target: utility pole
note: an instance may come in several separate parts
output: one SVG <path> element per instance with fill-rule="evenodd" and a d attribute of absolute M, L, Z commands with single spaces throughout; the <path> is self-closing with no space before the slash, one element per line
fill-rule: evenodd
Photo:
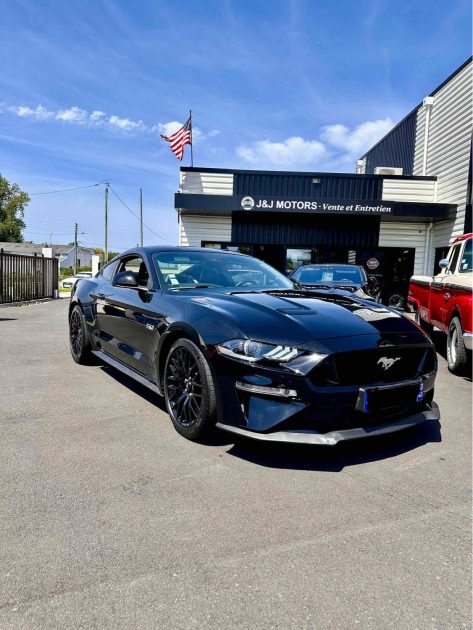
<path fill-rule="evenodd" d="M 77 265 L 78 245 L 78 225 L 79 224 L 75 223 L 74 232 L 74 259 L 73 272 L 74 276 L 76 275 L 77 271 Z"/>
<path fill-rule="evenodd" d="M 104 265 L 108 264 L 108 196 L 109 182 L 105 182 L 105 227 L 104 250 Z"/>
<path fill-rule="evenodd" d="M 140 239 L 141 247 L 143 247 L 143 205 L 142 192 L 142 188 L 140 188 Z"/>

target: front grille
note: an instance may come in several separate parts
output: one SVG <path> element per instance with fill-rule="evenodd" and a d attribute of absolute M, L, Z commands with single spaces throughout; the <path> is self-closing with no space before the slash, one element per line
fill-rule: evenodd
<path fill-rule="evenodd" d="M 436 362 L 435 353 L 432 348 L 423 346 L 396 346 L 392 347 L 333 354 L 313 370 L 310 376 L 313 383 L 318 386 L 358 386 L 396 382 L 412 379 L 422 374 L 426 374 L 435 370 Z"/>

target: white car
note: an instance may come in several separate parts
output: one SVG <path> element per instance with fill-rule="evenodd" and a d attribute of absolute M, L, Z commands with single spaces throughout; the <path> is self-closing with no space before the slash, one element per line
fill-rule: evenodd
<path fill-rule="evenodd" d="M 62 288 L 73 290 L 72 289 L 79 280 L 86 278 L 91 278 L 93 274 L 90 272 L 79 272 L 75 274 L 77 275 L 71 276 L 66 278 L 59 283 Z"/>

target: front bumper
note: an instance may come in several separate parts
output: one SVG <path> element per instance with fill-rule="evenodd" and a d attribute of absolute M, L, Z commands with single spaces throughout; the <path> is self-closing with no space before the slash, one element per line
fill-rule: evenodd
<path fill-rule="evenodd" d="M 429 409 L 407 417 L 401 420 L 389 423 L 371 425 L 366 427 L 360 427 L 323 433 L 313 430 L 296 430 L 276 431 L 269 433 L 261 433 L 221 423 L 216 424 L 217 428 L 242 436 L 261 441 L 333 446 L 340 442 L 363 438 L 379 436 L 389 434 L 421 424 L 427 421 L 438 421 L 440 417 L 439 406 L 433 401 Z"/>
<path fill-rule="evenodd" d="M 372 375 L 363 363 L 363 355 L 357 353 L 354 377 L 360 384 L 345 381 L 336 385 L 327 379 L 325 374 L 315 373 L 319 368 L 306 367 L 308 371 L 295 373 L 286 366 L 277 368 L 260 365 L 244 365 L 240 362 L 222 357 L 214 357 L 219 394 L 218 427 L 233 433 L 264 441 L 333 445 L 341 441 L 391 433 L 426 421 L 439 419 L 438 407 L 433 401 L 436 366 L 431 364 L 429 372 L 405 380 L 371 381 Z"/>

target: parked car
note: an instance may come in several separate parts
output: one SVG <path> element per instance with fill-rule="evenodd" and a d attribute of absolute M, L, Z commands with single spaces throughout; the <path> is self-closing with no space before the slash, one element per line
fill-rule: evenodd
<path fill-rule="evenodd" d="M 439 417 L 438 407 L 433 400 L 437 357 L 431 342 L 418 325 L 397 311 L 353 296 L 297 289 L 293 282 L 263 262 L 242 254 L 201 248 L 177 247 L 145 247 L 123 253 L 102 269 L 96 277 L 83 280 L 74 286 L 69 311 L 70 347 L 74 361 L 85 364 L 95 356 L 163 396 L 175 429 L 188 439 L 198 439 L 213 426 L 260 440 L 333 445 L 340 441 L 390 433 Z"/>
<path fill-rule="evenodd" d="M 472 337 L 472 293 L 473 285 L 472 262 L 472 252 L 473 234 L 466 234 L 455 239 L 446 258 L 439 261 L 441 272 L 434 276 L 413 276 L 410 281 L 408 301 L 410 310 L 414 312 L 417 320 L 430 335 L 434 326 L 438 328 L 447 335 L 447 358 L 449 371 L 460 374 L 471 361 Z"/>
<path fill-rule="evenodd" d="M 91 278 L 93 274 L 90 272 L 77 272 L 74 276 L 70 276 L 63 279 L 60 284 L 63 288 L 72 289 L 79 280 L 86 278 Z"/>
<path fill-rule="evenodd" d="M 374 278 L 368 277 L 363 267 L 361 266 L 345 264 L 306 264 L 300 266 L 293 271 L 289 277 L 294 280 L 305 289 L 324 289 L 349 292 L 363 299 L 376 299 L 378 296 L 377 283 Z"/>

